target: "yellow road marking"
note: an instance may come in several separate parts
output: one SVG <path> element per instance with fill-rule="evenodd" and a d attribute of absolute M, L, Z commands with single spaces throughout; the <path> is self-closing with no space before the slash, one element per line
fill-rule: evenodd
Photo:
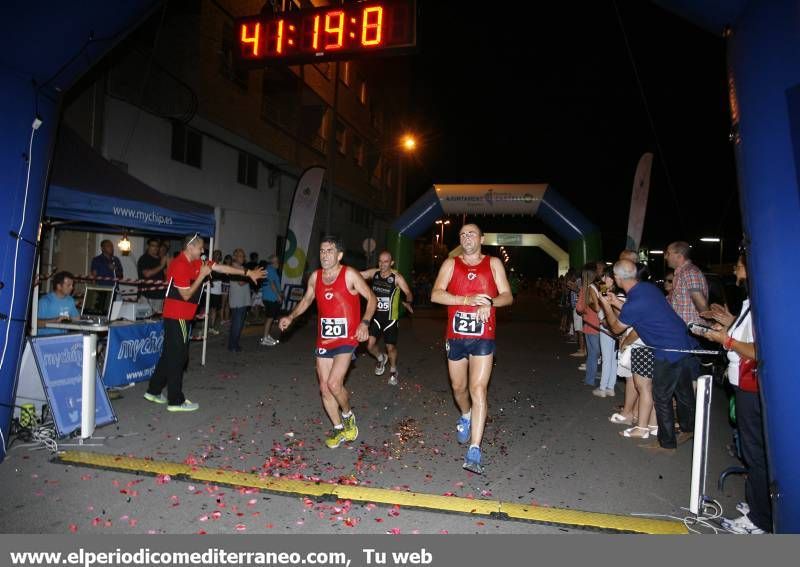
<path fill-rule="evenodd" d="M 181 463 L 77 451 L 60 452 L 58 457 L 61 462 L 133 473 L 164 474 L 188 480 L 233 486 L 253 487 L 267 492 L 314 497 L 327 497 L 429 510 L 482 516 L 511 521 L 524 521 L 542 524 L 572 527 L 580 529 L 651 534 L 687 534 L 688 530 L 683 523 L 676 521 L 526 505 L 490 500 L 476 499 L 357 486 L 332 484 L 272 477 L 262 477 L 256 474 L 188 465 Z"/>

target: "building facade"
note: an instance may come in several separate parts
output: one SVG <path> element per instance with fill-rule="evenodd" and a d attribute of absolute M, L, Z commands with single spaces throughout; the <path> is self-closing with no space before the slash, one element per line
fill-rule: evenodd
<path fill-rule="evenodd" d="M 159 191 L 214 206 L 218 223 L 215 247 L 228 254 L 238 246 L 263 257 L 282 249 L 295 183 L 306 167 L 324 166 L 327 170 L 309 250 L 316 250 L 319 236 L 327 230 L 344 238 L 347 262 L 360 267 L 370 260 L 361 247 L 366 238 L 375 238 L 379 250 L 385 242 L 386 230 L 404 202 L 405 178 L 397 142 L 402 132 L 408 94 L 408 63 L 405 58 L 373 59 L 249 70 L 238 68 L 234 56 L 237 41 L 232 18 L 273 10 L 272 3 L 231 0 L 188 0 L 166 3 L 117 49 L 74 96 L 65 110 L 65 121 L 110 161 Z M 133 240 L 133 255 L 140 256 L 139 241 Z M 317 263 L 317 254 L 309 253 L 311 268 Z M 70 262 L 53 262 L 69 269 Z M 327 195 L 332 178 L 333 192 Z"/>

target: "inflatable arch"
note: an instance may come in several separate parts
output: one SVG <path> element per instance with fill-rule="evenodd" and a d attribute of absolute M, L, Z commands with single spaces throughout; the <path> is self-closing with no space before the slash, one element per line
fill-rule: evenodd
<path fill-rule="evenodd" d="M 509 246 L 538 247 L 546 253 L 557 262 L 559 276 L 566 274 L 570 266 L 569 261 L 569 254 L 556 244 L 544 234 L 520 234 L 490 233 L 484 233 L 484 245 L 491 246 Z M 453 257 L 461 254 L 463 248 L 459 245 L 449 253 L 449 257 Z"/>
<path fill-rule="evenodd" d="M 388 240 L 390 249 L 395 257 L 395 264 L 402 273 L 410 274 L 413 257 L 413 240 L 432 226 L 436 219 L 444 215 L 456 214 L 479 215 L 518 214 L 531 216 L 538 215 L 549 226 L 569 243 L 570 266 L 577 268 L 590 259 L 600 259 L 602 252 L 599 230 L 548 184 L 461 184 L 457 185 L 435 184 L 398 218 L 390 230 Z"/>
<path fill-rule="evenodd" d="M 797 63 L 800 41 L 796 0 L 728 0 L 653 0 L 719 35 L 728 28 L 729 85 L 743 217 L 750 255 L 749 268 L 774 510 L 775 531 L 782 533 L 800 533 L 800 443 L 795 415 L 800 388 L 795 357 L 797 340 L 790 328 L 800 317 L 800 303 L 790 294 L 776 292 L 800 277 L 800 264 L 791 260 L 791 251 L 800 247 L 800 68 Z M 0 183 L 5 206 L 0 233 L 0 403 L 0 429 L 6 444 L 19 360 L 22 350 L 35 254 L 35 247 L 48 169 L 64 93 L 119 40 L 160 3 L 156 0 L 133 0 L 124 3 L 92 0 L 76 3 L 36 0 L 10 1 L 0 27 L 0 124 Z M 575 212 L 546 185 L 539 186 L 539 201 L 531 210 L 566 232 L 576 263 L 599 252 L 599 238 L 593 227 Z M 402 267 L 410 268 L 412 240 L 456 202 L 442 202 L 434 188 L 415 204 L 393 227 L 390 235 Z M 462 202 L 460 212 L 477 213 L 466 206 L 484 200 L 486 207 L 516 199 L 535 201 L 536 193 L 496 198 L 501 186 L 482 186 L 485 190 Z M 585 245 L 586 251 L 579 255 L 572 250 Z M 5 447 L 0 445 L 0 459 L 5 457 Z"/>

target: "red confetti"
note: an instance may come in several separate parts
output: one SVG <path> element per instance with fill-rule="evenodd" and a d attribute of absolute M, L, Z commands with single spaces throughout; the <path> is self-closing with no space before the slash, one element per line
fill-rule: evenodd
<path fill-rule="evenodd" d="M 78 531 L 78 527 L 76 524 L 72 523 L 70 525 L 69 523 L 69 528 L 70 532 L 75 533 Z"/>
<path fill-rule="evenodd" d="M 401 533 L 400 528 L 392 528 L 386 532 L 389 534 L 398 535 Z"/>
<path fill-rule="evenodd" d="M 235 525 L 235 529 L 238 531 L 245 531 L 247 528 L 245 524 L 240 524 L 242 523 Z"/>
<path fill-rule="evenodd" d="M 167 474 L 157 475 L 156 480 L 157 484 L 162 485 L 171 482 L 171 476 Z"/>

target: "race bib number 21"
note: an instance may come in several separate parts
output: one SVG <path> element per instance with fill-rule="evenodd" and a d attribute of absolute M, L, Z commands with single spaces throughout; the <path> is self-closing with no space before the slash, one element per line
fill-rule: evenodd
<path fill-rule="evenodd" d="M 320 335 L 322 339 L 348 338 L 348 327 L 346 318 L 321 318 L 320 323 L 321 328 L 320 331 Z"/>
<path fill-rule="evenodd" d="M 458 311 L 454 314 L 453 323 L 453 330 L 456 334 L 471 336 L 479 336 L 483 335 L 484 329 L 484 323 L 477 319 L 477 313 L 469 313 Z"/>

